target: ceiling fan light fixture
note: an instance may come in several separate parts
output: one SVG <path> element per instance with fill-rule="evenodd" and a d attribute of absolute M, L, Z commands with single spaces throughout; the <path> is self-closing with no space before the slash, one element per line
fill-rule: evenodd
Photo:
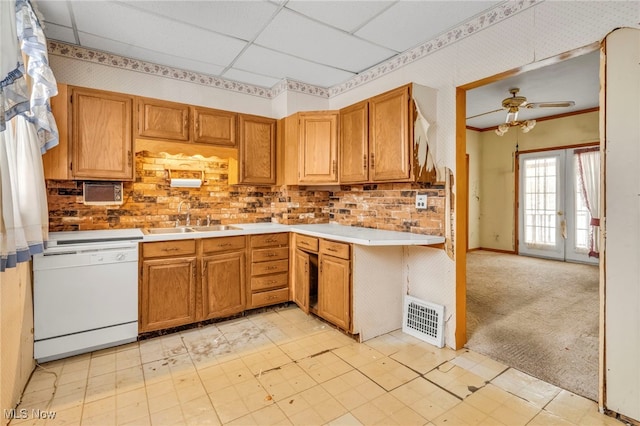
<path fill-rule="evenodd" d="M 510 126 L 507 124 L 502 124 L 498 126 L 498 127 L 495 131 L 495 132 L 498 136 L 502 136 L 508 131 Z"/>
<path fill-rule="evenodd" d="M 508 123 L 512 123 L 517 121 L 518 112 L 517 108 L 511 108 L 508 113 L 506 118 L 506 122 Z"/>
<path fill-rule="evenodd" d="M 536 120 L 527 120 L 522 123 L 521 128 L 524 134 L 528 132 L 534 128 L 536 124 Z"/>

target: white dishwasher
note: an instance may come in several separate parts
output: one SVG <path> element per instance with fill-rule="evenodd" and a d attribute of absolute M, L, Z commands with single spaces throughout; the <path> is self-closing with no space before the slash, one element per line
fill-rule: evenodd
<path fill-rule="evenodd" d="M 34 283 L 34 357 L 39 363 L 130 342 L 137 340 L 138 327 L 138 242 L 142 240 L 143 233 L 138 229 L 61 232 L 50 232 L 47 247 L 42 254 L 33 257 Z"/>

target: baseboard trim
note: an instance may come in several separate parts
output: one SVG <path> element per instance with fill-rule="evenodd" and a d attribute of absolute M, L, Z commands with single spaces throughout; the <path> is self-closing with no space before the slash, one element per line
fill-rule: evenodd
<path fill-rule="evenodd" d="M 509 254 L 517 254 L 515 251 L 511 250 L 504 250 L 500 249 L 488 248 L 481 247 L 479 248 L 473 249 L 473 251 L 477 251 L 478 250 L 494 252 L 498 253 Z"/>

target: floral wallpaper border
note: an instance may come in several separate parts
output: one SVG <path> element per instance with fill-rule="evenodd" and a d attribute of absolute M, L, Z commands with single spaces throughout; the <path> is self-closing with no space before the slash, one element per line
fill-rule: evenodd
<path fill-rule="evenodd" d="M 486 12 L 477 16 L 437 37 L 367 70 L 345 82 L 329 88 L 325 88 L 285 78 L 270 88 L 263 87 L 153 63 L 129 58 L 58 41 L 48 41 L 48 49 L 50 54 L 158 76 L 193 83 L 270 99 L 274 98 L 287 90 L 327 98 L 335 96 L 385 75 L 499 22 L 544 1 L 545 0 L 519 0 L 505 2 Z"/>

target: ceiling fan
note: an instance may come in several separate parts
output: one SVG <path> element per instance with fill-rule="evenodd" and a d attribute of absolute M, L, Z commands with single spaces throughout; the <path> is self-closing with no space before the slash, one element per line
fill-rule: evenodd
<path fill-rule="evenodd" d="M 496 133 L 501 136 L 507 131 L 510 126 L 520 126 L 525 133 L 532 129 L 535 125 L 535 120 L 518 121 L 518 113 L 520 109 L 547 108 L 569 107 L 575 105 L 574 101 L 533 102 L 528 102 L 526 97 L 518 95 L 520 88 L 513 88 L 508 91 L 512 95 L 502 100 L 502 108 L 468 117 L 467 119 L 475 118 L 481 116 L 505 110 L 508 112 L 504 124 L 498 126 Z"/>

